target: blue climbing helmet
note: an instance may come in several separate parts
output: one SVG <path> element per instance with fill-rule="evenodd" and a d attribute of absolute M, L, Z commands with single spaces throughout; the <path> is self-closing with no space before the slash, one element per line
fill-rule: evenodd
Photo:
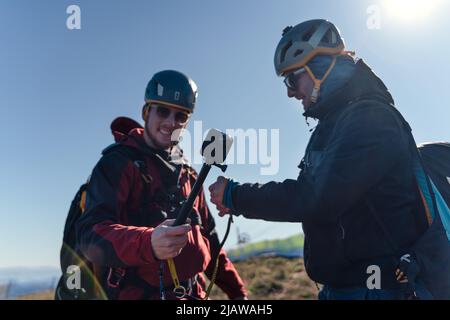
<path fill-rule="evenodd" d="M 195 82 L 190 78 L 181 72 L 173 70 L 165 70 L 154 74 L 150 81 L 149 81 L 145 91 L 145 104 L 142 111 L 144 120 L 147 118 L 145 116 L 148 111 L 148 107 L 152 104 L 159 104 L 178 109 L 185 112 L 192 113 L 194 109 L 197 98 L 198 88 Z"/>

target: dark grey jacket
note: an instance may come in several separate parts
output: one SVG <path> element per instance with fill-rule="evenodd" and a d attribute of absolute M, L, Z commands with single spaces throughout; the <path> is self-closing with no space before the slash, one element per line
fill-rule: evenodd
<path fill-rule="evenodd" d="M 233 203 L 237 211 L 247 218 L 275 221 L 302 222 L 305 236 L 304 258 L 308 275 L 317 282 L 337 287 L 365 286 L 368 277 L 367 266 L 379 265 L 382 275 L 382 288 L 396 287 L 394 276 L 398 252 L 394 253 L 369 208 L 373 206 L 397 244 L 405 251 L 426 228 L 426 221 L 419 212 L 420 204 L 412 168 L 412 159 L 408 147 L 408 135 L 391 110 L 392 97 L 382 82 L 361 59 L 352 78 L 341 90 L 307 110 L 305 116 L 317 118 L 319 122 L 308 144 L 305 155 L 300 165 L 301 172 L 296 180 L 289 179 L 282 182 L 271 182 L 264 184 L 242 184 L 233 189 Z"/>

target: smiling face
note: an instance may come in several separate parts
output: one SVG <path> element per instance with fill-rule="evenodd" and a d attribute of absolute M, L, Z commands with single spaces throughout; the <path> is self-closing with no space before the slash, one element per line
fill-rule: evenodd
<path fill-rule="evenodd" d="M 314 82 L 306 71 L 297 75 L 295 80 L 295 84 L 294 88 L 287 88 L 287 95 L 291 98 L 295 97 L 297 99 L 302 101 L 303 107 L 305 111 L 310 107 L 311 103 L 311 96 L 314 86 Z"/>
<path fill-rule="evenodd" d="M 178 141 L 181 131 L 181 130 L 187 126 L 189 118 L 189 114 L 174 108 L 155 104 L 152 104 L 149 108 L 145 124 L 144 139 L 149 146 L 155 149 L 166 150 L 170 148 L 174 143 Z"/>

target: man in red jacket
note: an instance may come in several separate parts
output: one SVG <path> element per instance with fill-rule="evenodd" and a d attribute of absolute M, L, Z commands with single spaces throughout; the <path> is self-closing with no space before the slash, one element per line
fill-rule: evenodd
<path fill-rule="evenodd" d="M 145 95 L 145 104 L 142 110 L 142 116 L 145 123 L 144 128 L 129 118 L 117 118 L 111 126 L 116 143 L 103 152 L 103 156 L 94 168 L 86 191 L 86 209 L 77 224 L 78 248 L 98 268 L 96 274 L 110 299 L 158 299 L 163 295 L 168 299 L 174 299 L 172 279 L 165 260 L 173 257 L 179 279 L 189 295 L 198 298 L 205 298 L 205 282 L 203 272 L 211 279 L 216 256 L 219 260 L 216 283 L 231 299 L 245 299 L 248 295 L 243 283 L 224 250 L 220 249 L 214 221 L 208 210 L 203 190 L 194 203 L 188 223 L 175 227 L 171 226 L 183 200 L 187 198 L 197 176 L 182 156 L 182 151 L 177 145 L 180 129 L 185 128 L 194 109 L 197 96 L 197 87 L 193 80 L 178 71 L 166 70 L 155 74 L 148 84 Z"/>

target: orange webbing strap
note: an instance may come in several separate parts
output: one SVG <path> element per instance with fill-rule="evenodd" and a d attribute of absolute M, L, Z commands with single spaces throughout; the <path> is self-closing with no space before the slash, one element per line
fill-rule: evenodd
<path fill-rule="evenodd" d="M 167 262 L 174 286 L 174 290 L 173 291 L 176 297 L 180 299 L 184 298 L 186 295 L 186 288 L 184 287 L 180 284 L 174 261 L 171 257 L 170 259 L 167 260 Z"/>
<path fill-rule="evenodd" d="M 347 50 L 345 51 L 344 51 L 340 54 L 342 55 L 346 55 L 355 56 L 356 54 L 356 52 L 355 51 Z"/>
<path fill-rule="evenodd" d="M 80 204 L 79 204 L 81 211 L 81 213 L 84 213 L 85 209 L 86 201 L 86 191 L 83 191 L 81 195 Z"/>
<path fill-rule="evenodd" d="M 426 200 L 419 185 L 419 190 L 423 205 L 424 205 L 427 221 L 430 227 L 433 221 L 428 205 Z"/>
<path fill-rule="evenodd" d="M 306 65 L 304 67 L 306 71 L 307 71 L 314 83 L 314 87 L 311 96 L 311 102 L 315 103 L 318 99 L 321 86 L 321 85 L 326 79 L 329 75 L 334 67 L 337 59 L 335 55 L 331 64 L 324 76 L 323 75 L 322 79 L 317 79 L 312 72 L 310 68 Z"/>

